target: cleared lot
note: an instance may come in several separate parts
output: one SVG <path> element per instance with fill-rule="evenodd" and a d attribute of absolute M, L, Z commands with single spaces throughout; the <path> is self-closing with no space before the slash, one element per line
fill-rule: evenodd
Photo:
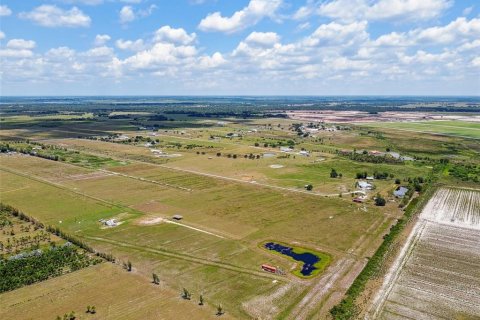
<path fill-rule="evenodd" d="M 472 190 L 448 189 L 444 188 L 437 191 L 422 212 L 420 218 L 386 280 L 376 299 L 369 317 L 375 319 L 478 319 L 480 315 L 480 233 L 478 229 L 478 221 L 480 198 L 480 192 Z"/>

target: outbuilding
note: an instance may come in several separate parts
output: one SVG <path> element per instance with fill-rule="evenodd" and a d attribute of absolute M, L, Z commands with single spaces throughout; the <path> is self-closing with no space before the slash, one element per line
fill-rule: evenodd
<path fill-rule="evenodd" d="M 179 214 L 175 215 L 172 217 L 172 219 L 177 220 L 182 220 L 183 218 L 183 216 L 181 215 L 177 215 Z"/>
<path fill-rule="evenodd" d="M 399 198 L 403 198 L 405 196 L 409 189 L 405 187 L 402 186 L 398 188 L 393 192 L 395 194 L 393 195 Z"/>

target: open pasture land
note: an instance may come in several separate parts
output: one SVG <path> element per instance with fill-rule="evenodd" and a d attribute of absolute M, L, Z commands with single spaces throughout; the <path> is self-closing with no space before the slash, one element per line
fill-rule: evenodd
<path fill-rule="evenodd" d="M 205 292 L 206 297 L 223 303 L 231 313 L 240 318 L 248 318 L 247 314 L 258 314 L 258 308 L 252 309 L 252 304 L 259 302 L 254 299 L 263 296 L 268 300 L 269 295 L 278 292 L 282 304 L 275 307 L 276 313 L 294 303 L 306 284 L 298 283 L 287 276 L 275 284 L 271 276 L 259 270 L 262 263 L 278 266 L 287 271 L 296 269 L 294 263 L 258 248 L 260 242 L 270 239 L 312 248 L 333 255 L 332 268 L 347 251 L 362 257 L 371 249 L 370 243 L 381 236 L 394 218 L 383 215 L 377 207 L 369 206 L 366 212 L 353 205 L 350 199 L 328 198 L 269 189 L 251 184 L 239 183 L 172 170 L 151 164 L 137 163 L 110 168 L 110 173 L 29 156 L 12 155 L 1 157 L 2 200 L 49 224 L 56 225 L 93 245 L 104 252 L 112 253 L 121 260 L 131 260 L 141 273 L 148 277 L 152 271 L 157 272 L 169 287 L 179 291 L 184 286 L 196 292 Z M 113 228 L 102 228 L 98 219 L 117 218 L 123 223 Z M 189 187 L 191 192 L 151 182 L 156 180 Z M 164 223 L 174 214 L 181 214 L 184 218 L 179 225 Z M 273 312 L 268 307 L 263 315 Z M 288 289 L 280 289 L 289 284 Z"/>
<path fill-rule="evenodd" d="M 443 188 L 435 193 L 423 210 L 417 223 L 386 278 L 383 286 L 377 295 L 370 314 L 370 318 L 377 319 L 478 319 L 480 312 L 480 253 L 479 245 L 480 239 L 478 215 L 480 215 L 480 191 Z"/>
<path fill-rule="evenodd" d="M 363 125 L 370 127 L 409 131 L 424 133 L 456 136 L 476 139 L 480 139 L 480 122 L 454 121 L 421 121 L 417 122 L 384 122 L 366 123 Z"/>
<path fill-rule="evenodd" d="M 245 153 L 239 153 L 237 158 L 226 157 L 227 153 L 233 153 L 231 147 L 213 150 L 209 148 L 185 151 L 180 151 L 182 157 L 167 159 L 154 157 L 147 147 L 78 139 L 51 140 L 50 142 L 57 145 L 95 154 L 100 154 L 117 159 L 128 159 L 146 162 L 144 172 L 149 172 L 153 167 L 146 164 L 161 164 L 173 169 L 185 170 L 191 173 L 205 174 L 204 181 L 213 180 L 206 175 L 230 178 L 248 183 L 257 183 L 282 187 L 303 191 L 305 185 L 312 184 L 314 188 L 312 193 L 338 196 L 339 193 L 347 193 L 355 190 L 356 172 L 368 172 L 371 176 L 375 172 L 387 172 L 395 175 L 395 178 L 403 179 L 408 177 L 425 176 L 431 169 L 413 163 L 397 164 L 379 164 L 354 162 L 329 153 L 317 152 L 312 152 L 310 157 L 299 155 L 295 152 L 288 155 L 282 153 L 277 149 L 260 149 L 249 146 L 242 146 L 243 142 L 238 143 Z M 393 180 L 376 180 L 377 192 L 389 193 L 393 188 Z M 194 174 L 188 174 L 183 186 L 195 184 L 200 178 Z M 244 154 L 253 152 L 262 156 L 258 159 L 244 158 Z M 342 174 L 342 178 L 332 179 L 329 172 L 333 169 Z M 128 172 L 128 166 L 123 169 L 119 166 L 110 170 Z M 271 157 L 264 157 L 264 153 L 274 155 Z M 216 152 L 221 152 L 223 156 L 217 157 Z"/>
<path fill-rule="evenodd" d="M 77 320 L 90 319 L 215 319 L 215 305 L 208 303 L 202 307 L 197 305 L 198 295 L 190 301 L 181 299 L 180 292 L 173 291 L 161 283 L 159 286 L 152 285 L 149 280 L 138 274 L 129 274 L 117 266 L 107 263 L 97 265 L 9 292 L 1 295 L 0 304 L 0 319 L 55 319 L 56 316 L 75 311 Z M 96 306 L 96 314 L 85 313 L 87 306 Z M 229 319 L 234 318 L 227 312 L 224 316 Z"/>

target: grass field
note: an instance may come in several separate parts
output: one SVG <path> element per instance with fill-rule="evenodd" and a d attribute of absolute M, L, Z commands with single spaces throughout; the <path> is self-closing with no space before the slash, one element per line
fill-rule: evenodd
<path fill-rule="evenodd" d="M 364 126 L 376 128 L 381 128 L 401 130 L 417 132 L 422 133 L 426 133 L 458 136 L 476 139 L 480 139 L 480 123 L 457 121 L 425 121 L 421 122 L 395 122 L 373 123 L 364 124 Z"/>
<path fill-rule="evenodd" d="M 1 295 L 0 304 L 0 319 L 55 319 L 57 315 L 62 315 L 74 311 L 79 319 L 193 319 L 197 318 L 208 319 L 215 319 L 215 302 L 210 303 L 207 299 L 205 306 L 198 306 L 198 296 L 194 296 L 191 301 L 184 300 L 180 297 L 180 293 L 172 290 L 162 283 L 158 286 L 151 284 L 149 280 L 138 274 L 130 274 L 118 267 L 109 263 L 102 264 L 90 267 L 10 292 Z M 88 305 L 96 307 L 96 314 L 92 315 L 85 312 Z M 224 318 L 231 318 L 227 310 Z"/>
<path fill-rule="evenodd" d="M 19 306 L 29 309 L 66 292 L 64 303 L 50 304 L 38 318 L 47 319 L 72 311 L 81 312 L 89 304 L 96 304 L 99 318 L 171 318 L 178 309 L 178 319 L 213 316 L 215 304 L 222 303 L 228 315 L 237 318 L 288 319 L 326 313 L 325 309 L 342 296 L 346 288 L 373 252 L 392 223 L 401 216 L 400 200 L 392 196 L 396 177 L 404 184 L 410 178 L 430 175 L 433 166 L 420 161 L 397 164 L 357 162 L 338 155 L 337 149 L 384 150 L 389 148 L 407 155 L 426 154 L 436 158 L 455 147 L 460 158 L 467 159 L 473 151 L 454 137 L 436 136 L 429 140 L 410 131 L 371 133 L 368 128 L 359 127 L 331 132 L 324 131 L 302 138 L 290 127 L 295 121 L 287 119 L 197 119 L 182 115 L 172 115 L 175 121 L 144 121 L 141 127 L 157 125 L 156 131 L 142 129 L 130 119 L 108 119 L 104 116 L 91 119 L 6 119 L 0 133 L 1 140 L 28 139 L 68 149 L 59 155 L 66 159 L 55 161 L 19 154 L 0 155 L 0 194 L 3 201 L 48 224 L 59 227 L 105 253 L 112 253 L 120 262 L 132 261 L 135 273 L 129 274 L 115 266 L 104 264 L 37 285 L 30 291 L 15 291 L 0 299 L 0 309 L 23 318 Z M 299 250 L 307 248 L 324 256 L 316 276 L 304 280 L 289 272 L 284 276 L 266 273 L 259 268 L 264 262 L 298 274 L 299 264 L 260 247 L 265 241 L 290 244 Z M 368 192 L 364 204 L 352 202 L 357 172 L 390 172 L 395 178 L 374 181 L 376 189 Z M 193 301 L 184 301 L 178 296 L 184 287 L 194 293 L 194 300 L 203 294 L 209 306 L 202 309 Z M 155 147 L 178 157 L 157 157 L 145 145 L 145 139 L 133 139 L 139 135 L 157 140 Z M 101 137 L 113 134 L 125 134 L 134 141 L 117 143 L 86 139 Z M 151 116 L 143 111 L 115 111 L 115 115 L 145 118 Z M 280 152 L 279 146 L 293 142 L 296 150 L 288 156 Z M 378 192 L 388 200 L 385 207 L 376 207 L 373 198 Z M 115 227 L 105 227 L 99 220 L 113 218 L 121 223 Z M 152 272 L 159 274 L 161 286 L 149 284 Z M 341 178 L 330 178 L 331 169 L 343 174 Z M 299 155 L 301 149 L 310 151 L 310 158 Z M 172 221 L 173 215 L 183 215 L 182 221 Z M 107 275 L 99 280 L 95 268 Z M 311 193 L 305 190 L 306 183 L 314 185 Z M 82 282 L 95 282 L 95 286 L 88 287 Z M 88 294 L 99 302 L 88 302 Z M 226 134 L 239 134 L 230 139 Z M 271 158 L 263 153 L 275 153 Z"/>

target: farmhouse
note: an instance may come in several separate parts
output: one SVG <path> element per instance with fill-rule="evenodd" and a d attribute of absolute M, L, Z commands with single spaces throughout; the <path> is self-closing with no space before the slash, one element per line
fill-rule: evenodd
<path fill-rule="evenodd" d="M 309 157 L 310 155 L 309 151 L 303 150 L 299 152 L 299 155 L 305 156 Z"/>
<path fill-rule="evenodd" d="M 403 198 L 408 191 L 409 189 L 405 187 L 402 186 L 398 188 L 393 192 L 395 196 L 399 198 Z"/>
<path fill-rule="evenodd" d="M 373 185 L 365 181 L 359 181 L 358 183 L 357 181 L 357 186 L 362 189 L 371 190 L 373 189 Z"/>
<path fill-rule="evenodd" d="M 280 150 L 281 152 L 285 152 L 287 153 L 293 151 L 293 149 L 289 147 L 286 147 L 282 146 L 281 148 L 280 146 Z"/>

